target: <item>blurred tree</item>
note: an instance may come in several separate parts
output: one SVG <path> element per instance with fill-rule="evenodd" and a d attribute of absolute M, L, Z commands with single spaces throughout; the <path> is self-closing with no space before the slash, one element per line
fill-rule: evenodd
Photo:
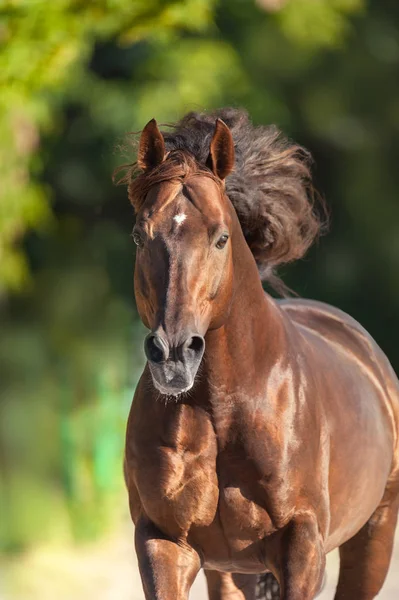
<path fill-rule="evenodd" d="M 218 77 L 214 70 L 215 43 L 211 42 L 199 52 L 195 42 L 171 45 L 171 38 L 179 31 L 202 31 L 210 28 L 215 0 L 176 0 L 168 2 L 157 0 L 137 1 L 133 3 L 128 0 L 98 0 L 88 3 L 72 0 L 64 0 L 52 3 L 3 0 L 0 6 L 0 84 L 2 91 L 0 99 L 0 157 L 2 188 L 0 195 L 0 284 L 18 290 L 26 281 L 28 274 L 26 259 L 18 244 L 27 228 L 50 226 L 52 221 L 48 203 L 51 193 L 49 189 L 38 184 L 34 177 L 42 170 L 43 162 L 39 147 L 40 131 L 47 131 L 55 126 L 56 100 L 76 85 L 79 79 L 86 76 L 85 66 L 96 40 L 115 38 L 124 46 L 146 39 L 153 39 L 167 44 L 169 52 L 169 69 L 177 68 L 176 78 L 180 80 L 183 101 L 206 105 L 199 91 L 215 87 Z M 259 4 L 270 10 L 278 11 L 278 22 L 288 38 L 310 46 L 334 45 L 341 41 L 348 25 L 346 15 L 362 8 L 363 0 L 298 0 L 287 2 L 275 2 L 271 0 L 259 0 Z M 231 48 L 225 47 L 217 51 L 220 73 L 226 73 Z M 154 84 L 141 92 L 150 96 L 152 105 L 158 106 L 159 100 L 169 90 L 157 87 L 158 96 L 154 95 Z M 193 67 L 205 76 L 205 81 L 189 81 Z M 153 73 L 162 69 L 162 65 L 154 65 Z M 179 69 L 183 69 L 186 73 L 179 76 Z M 185 55 L 187 63 L 181 60 Z"/>
<path fill-rule="evenodd" d="M 288 38 L 302 46 L 315 47 L 333 47 L 343 44 L 350 25 L 346 16 L 358 13 L 364 6 L 364 0 L 320 0 L 316 2 L 312 0 L 257 0 L 258 5 L 272 12 L 276 12 L 281 28 Z"/>
<path fill-rule="evenodd" d="M 213 0 L 192 0 L 168 2 L 149 0 L 138 2 L 123 0 L 84 2 L 77 0 L 63 0 L 49 3 L 42 0 L 34 2 L 4 0 L 0 5 L 0 84 L 2 92 L 0 98 L 0 158 L 2 187 L 0 197 L 0 282 L 12 288 L 20 288 L 26 279 L 28 271 L 25 259 L 17 244 L 27 227 L 47 226 L 51 219 L 48 203 L 49 191 L 46 187 L 38 185 L 34 177 L 43 168 L 38 146 L 40 129 L 47 130 L 54 126 L 54 94 L 62 95 L 83 72 L 96 40 L 117 37 L 121 44 L 130 44 L 144 38 L 166 39 L 175 31 L 200 30 L 209 24 Z"/>

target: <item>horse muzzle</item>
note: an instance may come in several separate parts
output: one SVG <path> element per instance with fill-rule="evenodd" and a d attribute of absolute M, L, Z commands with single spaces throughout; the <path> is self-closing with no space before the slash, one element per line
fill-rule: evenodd
<path fill-rule="evenodd" d="M 155 388 L 162 394 L 177 396 L 191 389 L 205 350 L 205 340 L 200 334 L 189 334 L 182 342 L 175 344 L 169 343 L 166 337 L 158 333 L 150 333 L 146 338 L 144 344 L 144 348 L 150 370 Z"/>

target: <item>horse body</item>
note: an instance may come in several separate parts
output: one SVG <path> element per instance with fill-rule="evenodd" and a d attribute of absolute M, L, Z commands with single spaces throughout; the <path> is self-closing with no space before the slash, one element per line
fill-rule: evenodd
<path fill-rule="evenodd" d="M 282 301 L 282 306 L 300 329 L 308 343 L 310 351 L 309 361 L 320 392 L 315 401 L 322 404 L 330 441 L 328 494 L 334 499 L 329 508 L 331 517 L 326 547 L 327 552 L 340 545 L 355 534 L 382 500 L 388 481 L 392 475 L 392 484 L 397 485 L 399 458 L 398 436 L 399 424 L 399 388 L 396 377 L 385 355 L 367 332 L 354 319 L 337 309 L 324 304 L 306 300 L 296 301 Z"/>
<path fill-rule="evenodd" d="M 211 600 L 253 598 L 258 574 L 271 571 L 279 581 L 283 600 L 312 600 L 322 583 L 326 553 L 340 546 L 341 568 L 336 599 L 372 600 L 382 586 L 389 564 L 399 499 L 399 384 L 385 356 L 365 330 L 346 314 L 320 303 L 303 300 L 275 301 L 263 291 L 253 256 L 234 208 L 209 177 L 191 176 L 178 185 L 164 184 L 162 179 L 147 193 L 139 214 L 139 224 L 149 237 L 153 254 L 144 249 L 135 270 L 136 296 L 143 320 L 152 330 L 146 345 L 148 362 L 136 391 L 127 428 L 125 472 L 132 516 L 136 526 L 136 546 L 146 599 L 186 600 L 189 588 L 200 566 L 205 567 Z M 162 141 L 152 127 L 142 146 L 142 159 L 156 161 Z M 207 243 L 228 228 L 231 243 L 228 251 L 215 252 Z M 216 173 L 223 173 L 224 157 L 219 155 L 222 139 L 210 151 Z M 184 390 L 201 363 L 191 390 L 176 395 L 177 384 Z M 170 386 L 172 398 L 164 391 Z"/>
<path fill-rule="evenodd" d="M 235 389 L 231 381 L 199 384 L 193 394 L 182 402 L 165 404 L 143 392 L 150 384 L 150 373 L 146 370 L 138 387 L 127 438 L 136 442 L 132 453 L 136 458 L 137 480 L 146 514 L 163 531 L 177 538 L 184 536 L 201 552 L 204 567 L 221 570 L 257 573 L 267 569 L 275 570 L 276 539 L 297 511 L 314 511 L 321 529 L 325 552 L 329 552 L 351 538 L 366 522 L 382 500 L 388 480 L 398 462 L 397 438 L 399 394 L 391 396 L 396 384 L 386 359 L 376 344 L 355 321 L 343 313 L 320 303 L 290 300 L 281 302 L 283 313 L 275 311 L 283 321 L 289 319 L 288 328 L 294 338 L 287 342 L 296 349 L 292 364 L 274 363 L 267 376 L 262 378 L 263 393 L 250 394 L 254 386 L 253 373 L 248 373 L 249 389 L 245 389 L 241 380 Z M 262 333 L 267 340 L 268 326 L 265 322 Z M 159 497 L 164 499 L 160 515 Z M 353 436 L 353 428 L 362 435 Z M 298 499 L 298 487 L 303 490 Z"/>

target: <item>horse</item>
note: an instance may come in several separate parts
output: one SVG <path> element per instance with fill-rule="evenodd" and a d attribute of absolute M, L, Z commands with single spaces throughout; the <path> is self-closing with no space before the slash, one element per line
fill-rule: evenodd
<path fill-rule="evenodd" d="M 321 302 L 290 297 L 277 300 L 263 290 L 262 280 L 278 287 L 277 266 L 301 258 L 319 233 L 323 223 L 312 184 L 310 153 L 284 137 L 276 127 L 253 126 L 245 110 L 225 108 L 215 112 L 191 113 L 162 133 L 154 119 L 145 126 L 139 139 L 136 162 L 128 166 L 124 178 L 136 217 L 132 237 L 137 246 L 134 279 L 135 296 L 139 316 L 149 332 L 143 343 L 147 362 L 138 383 L 127 424 L 124 470 L 132 519 L 135 525 L 135 547 L 146 600 L 186 600 L 197 573 L 204 568 L 210 600 L 252 600 L 263 595 L 261 583 L 274 576 L 281 600 L 311 600 L 318 594 L 323 580 L 326 554 L 339 547 L 340 569 L 335 600 L 373 600 L 382 588 L 390 563 L 399 504 L 399 382 L 386 356 L 364 328 L 344 312 Z"/>

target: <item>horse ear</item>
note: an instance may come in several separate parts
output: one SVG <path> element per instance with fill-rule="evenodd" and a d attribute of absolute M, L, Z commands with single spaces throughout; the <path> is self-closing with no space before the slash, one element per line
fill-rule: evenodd
<path fill-rule="evenodd" d="M 144 128 L 141 134 L 139 145 L 137 161 L 139 167 L 145 171 L 148 171 L 159 165 L 164 160 L 165 154 L 165 145 L 163 136 L 158 127 L 155 119 L 151 119 Z"/>
<path fill-rule="evenodd" d="M 229 128 L 219 117 L 216 121 L 215 129 L 213 137 L 211 141 L 209 155 L 206 164 L 213 172 L 217 176 L 222 180 L 223 180 L 230 174 L 234 167 L 234 158 L 235 154 L 234 149 L 234 144 L 231 132 Z"/>

